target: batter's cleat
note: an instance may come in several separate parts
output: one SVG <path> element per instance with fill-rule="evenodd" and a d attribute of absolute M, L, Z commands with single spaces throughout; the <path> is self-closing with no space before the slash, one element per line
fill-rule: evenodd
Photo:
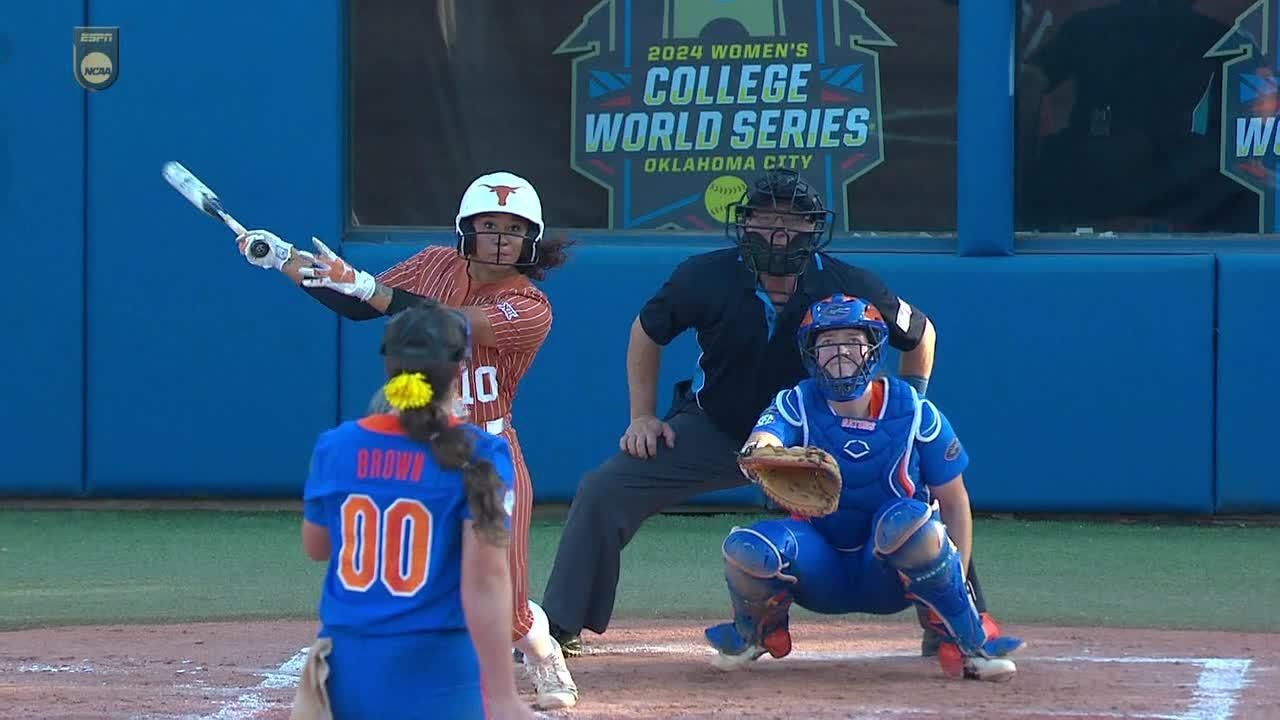
<path fill-rule="evenodd" d="M 553 652 L 547 657 L 540 660 L 534 660 L 526 656 L 525 665 L 526 672 L 536 687 L 535 708 L 542 710 L 552 710 L 572 707 L 577 703 L 579 695 L 577 687 L 567 667 L 561 646 L 553 639 Z"/>
<path fill-rule="evenodd" d="M 939 648 L 938 659 L 944 673 L 949 677 L 994 682 L 1005 682 L 1011 680 L 1017 672 L 1016 664 L 1007 658 L 1001 657 L 964 656 L 956 644 L 944 641 Z M 983 647 L 990 653 L 990 642 Z"/>
<path fill-rule="evenodd" d="M 524 655 L 520 650 L 513 648 L 513 661 L 515 664 L 522 665 L 524 661 Z"/>

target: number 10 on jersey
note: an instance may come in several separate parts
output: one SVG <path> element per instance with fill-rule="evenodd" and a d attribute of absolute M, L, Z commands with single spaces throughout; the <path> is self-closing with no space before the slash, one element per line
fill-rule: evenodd
<path fill-rule="evenodd" d="M 474 368 L 473 372 L 469 372 L 470 369 L 464 366 L 461 371 L 461 393 L 463 402 L 468 405 L 478 402 L 483 403 L 496 401 L 499 395 L 498 386 L 497 369 L 492 366 L 483 366 Z"/>
<path fill-rule="evenodd" d="M 342 543 L 337 572 L 339 580 L 347 590 L 366 593 L 379 580 L 393 596 L 413 596 L 426 585 L 429 572 L 432 529 L 431 512 L 417 499 L 399 498 L 382 511 L 369 495 L 353 494 L 346 498 L 341 507 Z"/>

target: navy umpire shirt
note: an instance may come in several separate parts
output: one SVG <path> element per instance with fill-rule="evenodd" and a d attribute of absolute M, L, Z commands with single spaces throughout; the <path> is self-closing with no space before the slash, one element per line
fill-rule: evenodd
<path fill-rule="evenodd" d="M 662 287 L 643 307 L 638 318 L 647 336 L 663 347 L 688 328 L 694 328 L 700 353 L 692 380 L 676 385 L 677 402 L 694 400 L 718 428 L 737 441 L 744 441 L 759 416 L 777 392 L 807 377 L 796 343 L 797 327 L 811 304 L 839 292 L 858 297 L 878 307 L 890 330 L 890 345 L 904 352 L 916 348 L 924 333 L 926 316 L 893 294 L 877 275 L 819 252 L 811 260 L 787 304 L 778 311 L 741 259 L 737 247 L 694 255 L 679 264 Z"/>

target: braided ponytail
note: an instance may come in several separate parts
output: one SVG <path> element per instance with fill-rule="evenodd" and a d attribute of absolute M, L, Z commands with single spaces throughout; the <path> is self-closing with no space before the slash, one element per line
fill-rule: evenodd
<path fill-rule="evenodd" d="M 465 317 L 433 302 L 424 302 L 400 313 L 388 324 L 383 346 L 389 380 L 383 390 L 388 404 L 399 412 L 401 424 L 410 439 L 430 448 L 433 457 L 443 469 L 461 471 L 468 503 L 477 533 L 493 545 L 506 546 L 509 541 L 503 497 L 504 486 L 492 462 L 475 459 L 475 444 L 473 434 L 452 416 L 452 393 L 436 392 L 436 388 L 452 388 L 462 363 L 469 354 L 470 339 Z"/>
<path fill-rule="evenodd" d="M 509 541 L 509 532 L 506 527 L 507 515 L 502 503 L 504 486 L 493 464 L 486 460 L 474 460 L 474 438 L 464 425 L 451 423 L 451 411 L 438 401 L 421 408 L 401 410 L 401 424 L 411 439 L 429 447 L 437 463 L 444 469 L 461 470 L 468 502 L 476 531 L 491 544 L 505 546 Z"/>

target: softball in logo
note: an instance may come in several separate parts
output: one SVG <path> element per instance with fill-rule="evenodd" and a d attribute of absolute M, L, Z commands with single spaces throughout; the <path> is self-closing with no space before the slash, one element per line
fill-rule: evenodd
<path fill-rule="evenodd" d="M 722 224 L 728 221 L 728 208 L 730 204 L 741 201 L 748 188 L 747 183 L 739 177 L 730 175 L 722 175 L 712 180 L 708 185 L 704 194 L 705 207 L 710 215 Z"/>

